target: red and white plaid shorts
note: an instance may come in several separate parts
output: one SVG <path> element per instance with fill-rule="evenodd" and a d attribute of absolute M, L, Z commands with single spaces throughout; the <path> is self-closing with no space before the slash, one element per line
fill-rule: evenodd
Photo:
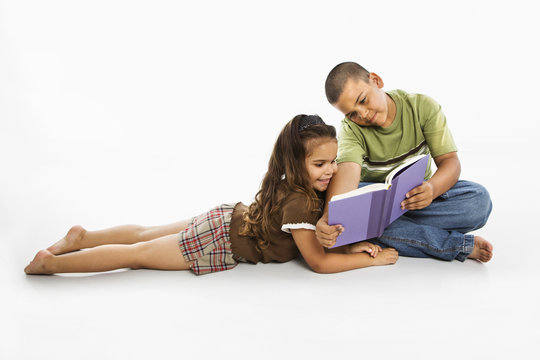
<path fill-rule="evenodd" d="M 205 213 L 193 218 L 185 230 L 179 233 L 179 246 L 186 261 L 192 261 L 191 270 L 197 275 L 226 270 L 234 268 L 241 259 L 232 254 L 229 232 L 232 215 L 236 203 L 234 204 L 223 204 Z"/>

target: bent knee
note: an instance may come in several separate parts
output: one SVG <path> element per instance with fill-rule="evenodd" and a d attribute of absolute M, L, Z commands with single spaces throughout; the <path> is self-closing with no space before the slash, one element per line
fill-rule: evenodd
<path fill-rule="evenodd" d="M 492 203 L 490 195 L 487 189 L 483 186 L 479 184 L 474 184 L 474 188 L 472 192 L 472 196 L 470 200 L 472 205 L 470 213 L 468 219 L 470 229 L 471 228 L 474 230 L 483 227 L 487 222 L 492 210 Z"/>

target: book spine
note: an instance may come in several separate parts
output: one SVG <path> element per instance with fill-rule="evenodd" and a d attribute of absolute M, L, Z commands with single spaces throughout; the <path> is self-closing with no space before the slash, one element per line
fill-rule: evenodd
<path fill-rule="evenodd" d="M 369 214 L 369 222 L 366 239 L 368 239 L 380 236 L 381 232 L 379 231 L 382 225 L 384 229 L 384 221 L 386 220 L 385 209 L 387 201 L 388 190 L 381 190 L 373 193 Z"/>
<path fill-rule="evenodd" d="M 382 212 L 380 225 L 378 229 L 377 236 L 378 237 L 382 235 L 385 229 L 389 224 L 392 209 L 391 205 L 395 196 L 396 186 L 389 186 L 391 187 L 384 192 L 386 195 L 384 200 L 384 204 Z"/>

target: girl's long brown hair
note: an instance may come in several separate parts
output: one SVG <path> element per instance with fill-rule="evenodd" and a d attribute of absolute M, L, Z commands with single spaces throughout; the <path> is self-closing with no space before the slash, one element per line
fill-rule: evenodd
<path fill-rule="evenodd" d="M 285 126 L 278 137 L 268 164 L 268 169 L 263 179 L 260 189 L 256 195 L 255 200 L 244 214 L 245 223 L 239 235 L 255 237 L 259 242 L 259 247 L 263 248 L 268 245 L 266 239 L 270 229 L 270 220 L 280 209 L 285 198 L 292 192 L 297 192 L 306 195 L 306 205 L 313 211 L 317 211 L 319 207 L 319 199 L 310 182 L 304 159 L 309 155 L 310 145 L 312 140 L 327 138 L 336 139 L 336 132 L 333 126 L 325 124 L 318 115 L 297 115 L 289 122 Z"/>

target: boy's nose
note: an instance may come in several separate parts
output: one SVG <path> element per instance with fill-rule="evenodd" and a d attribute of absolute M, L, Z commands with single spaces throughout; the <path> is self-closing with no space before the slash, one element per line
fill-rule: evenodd
<path fill-rule="evenodd" d="M 361 111 L 361 115 L 363 119 L 367 119 L 369 114 L 369 110 L 365 109 Z"/>

